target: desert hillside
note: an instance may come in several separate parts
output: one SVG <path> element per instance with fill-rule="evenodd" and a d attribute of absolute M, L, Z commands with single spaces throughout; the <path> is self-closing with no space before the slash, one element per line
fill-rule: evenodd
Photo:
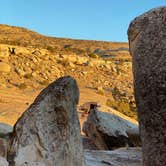
<path fill-rule="evenodd" d="M 112 108 L 128 116 L 136 119 L 135 101 L 133 95 L 132 69 L 131 58 L 128 51 L 128 43 L 123 43 L 96 41 L 65 39 L 51 37 L 47 37 L 27 29 L 5 25 L 0 25 L 0 104 L 1 108 L 0 113 L 0 121 L 13 125 L 17 119 L 33 100 L 40 90 L 47 86 L 49 83 L 62 76 L 67 75 L 73 76 L 77 81 L 81 92 L 80 105 L 86 102 L 98 102 L 100 105 Z"/>

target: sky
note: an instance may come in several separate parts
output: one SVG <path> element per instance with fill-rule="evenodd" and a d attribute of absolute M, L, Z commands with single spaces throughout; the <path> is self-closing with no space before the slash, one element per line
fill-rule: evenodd
<path fill-rule="evenodd" d="M 0 8 L 0 24 L 5 24 L 23 27 L 25 27 L 31 30 L 35 31 L 44 35 L 58 37 L 80 39 L 97 40 L 112 41 L 127 42 L 127 31 L 129 24 L 134 18 L 147 11 L 153 8 L 161 6 L 166 6 L 166 0 L 2 0 Z"/>

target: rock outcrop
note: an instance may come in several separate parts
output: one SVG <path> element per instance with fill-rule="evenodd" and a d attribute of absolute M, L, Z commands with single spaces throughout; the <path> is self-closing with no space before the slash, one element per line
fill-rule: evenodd
<path fill-rule="evenodd" d="M 13 127 L 9 125 L 8 124 L 0 123 L 0 137 L 3 136 L 7 135 L 7 134 L 12 132 L 13 131 Z"/>
<path fill-rule="evenodd" d="M 0 156 L 0 166 L 8 166 L 9 165 L 6 159 Z"/>
<path fill-rule="evenodd" d="M 59 78 L 59 79 L 51 84 L 41 92 L 34 102 L 23 114 L 17 122 L 14 127 L 13 136 L 11 140 L 10 148 L 8 154 L 8 160 L 11 166 L 34 165 L 36 166 L 37 164 L 45 166 L 84 166 L 82 144 L 80 134 L 80 130 L 78 118 L 76 110 L 79 98 L 79 90 L 75 80 L 68 76 Z"/>
<path fill-rule="evenodd" d="M 83 132 L 92 140 L 93 140 L 98 149 L 103 150 L 109 150 L 120 147 L 129 146 L 138 146 L 137 141 L 136 141 L 128 136 L 127 131 L 131 129 L 135 130 L 138 126 L 133 123 L 132 123 L 113 114 L 109 113 L 101 112 L 94 108 L 95 109 L 91 109 L 88 117 L 86 122 L 84 124 L 83 128 Z M 139 140 L 139 138 L 136 139 Z"/>
<path fill-rule="evenodd" d="M 123 148 L 121 148 L 116 150 L 110 151 L 103 151 L 89 150 L 85 150 L 85 156 L 86 166 L 140 166 L 142 162 L 142 157 L 141 148 L 127 148 L 129 149 Z"/>
<path fill-rule="evenodd" d="M 94 143 L 93 140 L 92 141 L 89 137 L 83 136 L 82 135 L 82 139 L 83 147 L 84 149 L 93 150 L 98 150 L 98 149 Z"/>
<path fill-rule="evenodd" d="M 11 134 L 13 130 L 14 129 L 10 126 L 6 124 L 2 123 L 0 123 L 0 156 L 6 158 L 7 156 L 7 152 L 9 139 Z"/>
<path fill-rule="evenodd" d="M 166 137 L 165 139 L 166 131 L 166 81 L 166 7 L 161 7 L 149 11 L 133 20 L 130 25 L 128 32 L 130 48 L 130 52 L 133 58 L 134 85 L 136 102 L 138 110 L 138 114 L 140 126 L 140 130 L 142 142 L 143 152 L 143 166 L 162 166 L 166 165 Z"/>

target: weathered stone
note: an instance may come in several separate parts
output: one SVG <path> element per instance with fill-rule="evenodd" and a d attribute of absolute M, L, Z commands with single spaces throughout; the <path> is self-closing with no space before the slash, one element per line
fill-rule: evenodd
<path fill-rule="evenodd" d="M 7 58 L 9 57 L 9 48 L 8 47 L 4 45 L 0 45 L 0 59 Z"/>
<path fill-rule="evenodd" d="M 83 149 L 94 150 L 98 150 L 98 149 L 94 143 L 93 140 L 92 141 L 89 137 L 83 136 L 82 135 Z"/>
<path fill-rule="evenodd" d="M 140 126 L 140 132 L 142 141 L 143 153 L 143 166 L 162 166 L 166 165 L 166 137 L 165 139 L 166 131 L 166 81 L 166 7 L 161 7 L 152 10 L 134 19 L 130 25 L 128 32 L 130 48 L 130 52 L 133 57 L 133 62 L 134 84 L 136 102 L 138 110 L 138 114 Z"/>
<path fill-rule="evenodd" d="M 21 166 L 27 163 L 36 163 L 36 165 L 40 162 L 44 164 L 44 166 L 82 166 L 84 165 L 83 156 L 83 152 L 82 143 L 80 135 L 80 129 L 77 112 L 77 107 L 79 96 L 79 90 L 77 86 L 76 82 L 72 77 L 67 76 L 59 79 L 51 84 L 45 89 L 41 92 L 34 102 L 23 114 L 17 122 L 14 127 L 13 136 L 8 154 L 8 160 L 11 166 Z"/>
<path fill-rule="evenodd" d="M 0 166 L 8 166 L 9 165 L 6 159 L 0 156 Z"/>
<path fill-rule="evenodd" d="M 98 149 L 103 150 L 113 149 L 115 148 L 127 146 L 136 146 L 135 144 L 135 140 L 133 140 L 127 135 L 127 131 L 130 129 L 135 128 L 138 126 L 118 116 L 111 113 L 107 113 L 98 111 L 95 107 L 94 109 L 91 109 L 88 117 L 86 122 L 84 123 L 83 128 L 83 132 L 92 140 L 93 140 Z"/>
<path fill-rule="evenodd" d="M 127 134 L 130 139 L 134 141 L 132 141 L 134 145 L 135 146 L 141 146 L 141 141 L 140 137 L 139 128 L 138 126 L 131 128 L 126 131 Z"/>
<path fill-rule="evenodd" d="M 3 137 L 1 136 L 12 132 L 13 131 L 13 127 L 7 124 L 1 123 L 0 124 L 0 137 Z"/>
<path fill-rule="evenodd" d="M 6 124 L 0 123 L 0 155 L 1 157 L 5 157 L 6 158 L 7 157 L 7 153 L 8 145 L 9 138 L 13 129 L 12 127 Z"/>
<path fill-rule="evenodd" d="M 7 155 L 7 140 L 6 140 L 2 138 L 0 138 L 0 155 L 1 157 L 5 157 L 6 159 Z"/>
<path fill-rule="evenodd" d="M 115 150 L 111 151 L 107 151 L 89 150 L 85 150 L 85 156 L 86 166 L 140 166 L 142 162 L 142 157 L 141 148 L 122 148 Z"/>
<path fill-rule="evenodd" d="M 96 102 L 90 101 L 92 102 L 87 102 L 81 105 L 80 104 L 79 110 L 80 110 L 86 113 L 89 113 L 90 109 L 100 107 L 100 104 Z"/>
<path fill-rule="evenodd" d="M 11 69 L 10 65 L 6 64 L 8 63 L 0 62 L 0 72 L 2 72 L 9 73 Z"/>

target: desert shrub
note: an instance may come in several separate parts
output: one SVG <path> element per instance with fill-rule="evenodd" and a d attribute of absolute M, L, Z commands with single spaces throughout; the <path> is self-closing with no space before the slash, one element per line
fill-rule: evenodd
<path fill-rule="evenodd" d="M 104 90 L 102 89 L 97 89 L 97 93 L 101 95 L 104 95 Z"/>
<path fill-rule="evenodd" d="M 57 47 L 47 46 L 46 49 L 51 52 L 57 52 L 58 50 L 58 48 Z"/>
<path fill-rule="evenodd" d="M 116 87 L 114 87 L 111 92 L 112 92 L 112 94 L 115 99 L 119 99 L 121 95 L 121 94 L 120 90 Z"/>
<path fill-rule="evenodd" d="M 27 88 L 27 87 L 26 83 L 22 83 L 18 86 L 19 88 L 20 89 L 22 90 Z"/>
<path fill-rule="evenodd" d="M 41 82 L 40 81 L 41 85 L 46 86 L 50 83 L 49 82 L 48 80 L 45 80 Z"/>
<path fill-rule="evenodd" d="M 118 105 L 117 102 L 110 99 L 107 99 L 106 104 L 107 106 L 111 107 L 116 110 L 118 109 Z"/>
<path fill-rule="evenodd" d="M 64 66 L 68 66 L 69 62 L 69 60 L 64 58 L 64 59 L 58 61 L 58 63 L 62 64 Z"/>
<path fill-rule="evenodd" d="M 100 55 L 93 53 L 88 54 L 89 57 L 94 58 L 98 58 L 99 56 Z"/>
<path fill-rule="evenodd" d="M 137 115 L 136 111 L 133 111 L 130 106 L 130 104 L 124 101 L 116 101 L 118 100 L 114 101 L 109 99 L 107 99 L 106 104 L 108 106 L 115 109 L 116 110 L 122 113 L 127 116 L 132 118 L 137 119 Z"/>
<path fill-rule="evenodd" d="M 33 77 L 31 73 L 28 73 L 24 75 L 24 78 L 29 79 L 31 79 Z"/>

